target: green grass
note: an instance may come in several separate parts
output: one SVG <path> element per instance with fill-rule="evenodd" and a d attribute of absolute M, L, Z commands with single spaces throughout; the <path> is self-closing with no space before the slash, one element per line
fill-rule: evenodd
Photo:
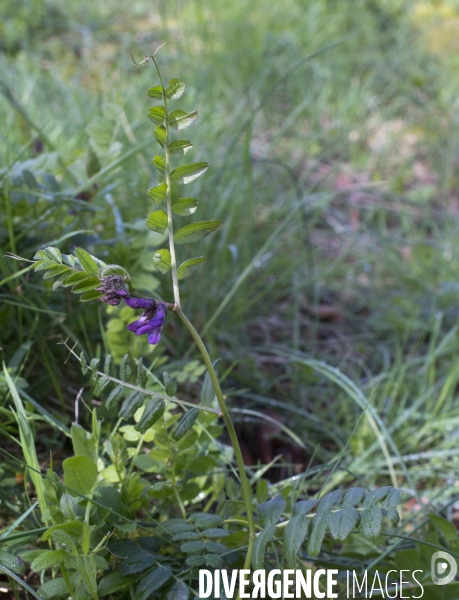
<path fill-rule="evenodd" d="M 31 258 L 37 248 L 50 242 L 66 250 L 81 244 L 105 260 L 119 262 L 132 272 L 139 288 L 171 300 L 170 281 L 152 270 L 151 257 L 160 240 L 140 227 L 151 205 L 144 191 L 157 180 L 150 161 L 155 151 L 145 90 L 158 82 L 153 68 L 133 69 L 130 53 L 139 61 L 163 42 L 170 41 L 157 56 L 164 74 L 183 78 L 188 85 L 183 109 L 197 109 L 200 116 L 193 132 L 193 160 L 209 160 L 211 168 L 191 192 L 201 199 L 196 219 L 221 218 L 224 225 L 200 247 L 208 260 L 197 275 L 183 284 L 183 308 L 199 330 L 204 329 L 214 356 L 233 366 L 225 381 L 232 406 L 278 414 L 308 448 L 308 460 L 317 446 L 320 463 L 339 463 L 327 486 L 362 479 L 370 486 L 393 481 L 438 507 L 451 497 L 451 474 L 457 470 L 458 386 L 458 269 L 459 265 L 457 177 L 458 129 L 456 100 L 458 77 L 452 50 L 446 46 L 439 54 L 429 50 L 429 24 L 414 20 L 412 3 L 359 1 L 351 11 L 346 3 L 328 1 L 268 3 L 261 0 L 143 2 L 82 2 L 74 6 L 54 1 L 59 25 L 41 23 L 39 31 L 0 56 L 0 157 L 0 201 L 5 220 L 0 226 L 2 350 L 6 364 L 24 345 L 33 344 L 17 372 L 29 383 L 28 394 L 66 424 L 70 424 L 74 400 L 81 383 L 80 375 L 57 341 L 68 336 L 91 356 L 122 351 L 127 342 L 116 319 L 120 310 L 81 305 L 61 292 L 45 292 L 37 274 L 13 279 L 17 265 L 3 256 L 7 251 Z M 182 326 L 170 315 L 162 344 L 149 357 L 153 362 L 166 356 L 173 370 L 196 355 Z M 20 162 L 40 180 L 44 172 L 54 173 L 63 194 L 50 193 L 50 200 L 21 199 Z M 86 161 L 90 136 L 100 143 L 101 170 L 87 187 Z M 336 372 L 317 367 L 311 359 L 337 367 L 356 384 L 352 389 L 338 385 Z M 46 425 L 47 435 L 56 449 L 66 443 Z M 369 402 L 378 420 L 371 421 L 369 408 L 355 429 L 363 404 Z M 320 470 L 310 484 L 320 490 L 328 475 Z M 45 154 L 34 155 L 33 140 L 37 136 L 43 141 Z M 105 137 L 93 126 L 104 117 Z M 84 189 L 90 191 L 89 202 L 75 195 Z"/>

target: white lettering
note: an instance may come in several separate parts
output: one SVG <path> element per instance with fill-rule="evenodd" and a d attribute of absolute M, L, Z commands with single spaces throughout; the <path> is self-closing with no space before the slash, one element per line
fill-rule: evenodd
<path fill-rule="evenodd" d="M 411 582 L 407 581 L 403 581 L 402 576 L 403 578 L 403 572 L 410 572 L 407 570 L 400 570 L 400 598 L 411 598 L 411 596 L 403 596 L 403 584 L 408 584 Z"/>
<path fill-rule="evenodd" d="M 303 592 L 306 598 L 311 598 L 312 594 L 311 583 L 311 571 L 309 570 L 306 571 L 306 579 L 303 574 L 300 570 L 296 570 L 296 597 L 301 599 L 301 593 Z"/>
<path fill-rule="evenodd" d="M 211 571 L 207 570 L 199 570 L 199 596 L 202 598 L 210 598 L 212 591 L 212 575 Z"/>
<path fill-rule="evenodd" d="M 420 586 L 421 590 L 421 595 L 419 596 L 412 596 L 412 598 L 420 598 L 423 596 L 424 590 L 424 589 L 421 583 L 416 579 L 415 574 L 418 572 L 424 573 L 423 572 L 422 570 L 415 570 L 412 574 L 413 580 Z"/>
<path fill-rule="evenodd" d="M 382 595 L 383 598 L 385 598 L 384 594 L 384 590 L 382 584 L 378 571 L 376 571 L 374 577 L 372 587 L 370 593 L 370 599 L 372 596 L 374 591 L 380 591 Z M 379 585 L 379 587 L 375 587 L 377 578 Z"/>
<path fill-rule="evenodd" d="M 268 596 L 271 598 L 281 598 L 282 594 L 282 588 L 281 581 L 278 580 L 274 581 L 274 577 L 281 575 L 281 571 L 274 568 L 268 575 L 267 586 Z"/>
<path fill-rule="evenodd" d="M 333 578 L 333 575 L 337 575 L 339 571 L 334 569 L 331 569 L 327 571 L 327 597 L 330 598 L 338 598 L 338 594 L 333 592 L 333 587 L 338 584 L 337 580 Z"/>
<path fill-rule="evenodd" d="M 360 594 L 365 588 L 365 597 L 367 597 L 367 573 L 365 570 L 364 576 L 362 582 L 362 586 L 360 587 L 358 583 L 358 578 L 355 572 L 354 570 L 353 573 L 353 597 L 356 597 L 355 586 L 357 583 L 357 589 Z"/>
<path fill-rule="evenodd" d="M 255 570 L 253 574 L 253 580 L 254 586 L 252 594 L 252 598 L 257 598 L 259 597 L 263 599 L 266 598 L 266 575 L 265 570 L 259 569 L 261 570 Z M 257 595 L 260 590 L 260 596 Z"/>
<path fill-rule="evenodd" d="M 286 569 L 283 572 L 283 585 L 284 597 L 285 599 L 289 598 L 294 598 L 295 596 L 294 597 L 293 591 L 289 591 L 290 586 L 294 585 L 293 584 L 293 579 L 290 578 L 294 576 L 296 570 L 292 570 Z"/>
<path fill-rule="evenodd" d="M 234 597 L 235 590 L 237 581 L 238 573 L 237 571 L 233 571 L 231 575 L 231 583 L 229 583 L 228 574 L 228 570 L 222 570 L 222 579 L 224 592 L 228 599 Z"/>
<path fill-rule="evenodd" d="M 388 585 L 389 574 L 393 572 L 396 573 L 398 572 L 394 570 L 390 570 L 386 575 L 385 582 L 385 586 L 386 594 L 388 598 L 393 599 L 397 598 L 398 594 L 398 582 L 390 584 L 391 585 L 395 586 L 395 594 L 396 595 L 392 596 L 389 594 Z"/>
<path fill-rule="evenodd" d="M 239 571 L 239 583 L 240 589 L 239 596 L 241 599 L 244 598 L 246 599 L 251 597 L 250 592 L 246 593 L 245 588 L 250 582 L 249 575 L 250 577 L 250 570 L 245 569 Z"/>
<path fill-rule="evenodd" d="M 318 598 L 324 598 L 325 596 L 325 592 L 321 592 L 320 589 L 319 585 L 320 581 L 319 581 L 321 576 L 327 573 L 324 569 L 318 569 L 314 575 L 313 585 L 314 591 L 315 596 Z"/>

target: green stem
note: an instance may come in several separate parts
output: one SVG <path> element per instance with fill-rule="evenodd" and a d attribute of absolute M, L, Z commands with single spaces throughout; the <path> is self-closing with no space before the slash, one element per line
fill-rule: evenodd
<path fill-rule="evenodd" d="M 175 312 L 186 326 L 198 347 L 208 371 L 216 394 L 221 414 L 227 428 L 235 455 L 237 465 L 241 482 L 242 494 L 246 510 L 249 534 L 248 548 L 244 566 L 244 569 L 250 569 L 251 561 L 252 548 L 255 537 L 255 529 L 251 499 L 251 488 L 246 474 L 245 467 L 239 443 L 219 382 L 209 354 L 200 336 L 192 324 L 178 306 L 175 310 Z"/>
<path fill-rule="evenodd" d="M 71 600 L 73 600 L 75 595 L 66 569 L 64 564 L 63 562 L 59 565 L 66 586 L 70 596 Z"/>
<path fill-rule="evenodd" d="M 175 306 L 180 309 L 180 298 L 177 273 L 177 266 L 173 233 L 172 202 L 171 193 L 170 166 L 169 137 L 170 130 L 169 121 L 169 117 L 167 99 L 164 90 L 164 83 L 158 66 L 153 55 L 152 58 L 161 83 L 163 91 L 163 96 L 165 112 L 165 117 L 164 121 L 165 125 L 164 153 L 165 157 L 165 177 L 167 189 L 166 196 L 166 206 L 168 222 L 168 232 L 171 263 L 171 268 Z"/>

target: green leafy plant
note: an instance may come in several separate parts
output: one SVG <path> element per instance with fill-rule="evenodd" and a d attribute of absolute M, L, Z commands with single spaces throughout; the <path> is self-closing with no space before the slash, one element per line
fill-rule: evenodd
<path fill-rule="evenodd" d="M 42 574 L 41 596 L 45 598 L 68 596 L 75 599 L 127 595 L 139 600 L 160 596 L 169 600 L 186 599 L 196 587 L 198 567 L 214 569 L 236 565 L 257 569 L 279 563 L 291 568 L 319 555 L 325 544 L 347 540 L 351 534 L 374 540 L 381 534 L 383 518 L 398 524 L 399 516 L 396 508 L 404 499 L 402 491 L 388 486 L 369 491 L 359 487 L 292 502 L 292 487 L 287 483 L 270 500 L 267 481 L 249 476 L 217 370 L 217 362 L 212 360 L 204 341 L 181 307 L 180 281 L 193 275 L 206 259 L 202 256 L 187 258 L 178 265 L 176 246 L 198 242 L 220 227 L 220 220 L 198 221 L 175 228 L 176 219 L 193 215 L 197 208 L 198 200 L 178 194 L 180 186 L 191 183 L 209 168 L 204 161 L 173 166 L 173 162 L 184 157 L 193 147 L 188 139 L 172 139 L 173 132 L 185 130 L 196 121 L 198 114 L 168 107 L 185 93 L 185 84 L 174 78 L 165 85 L 154 56 L 144 59 L 144 65 L 152 58 L 161 84 L 148 89 L 148 97 L 160 102 L 149 109 L 148 116 L 155 126 L 154 136 L 163 153 L 152 158 L 161 180 L 146 193 L 159 206 L 146 219 L 147 228 L 161 235 L 168 231 L 168 248 L 157 249 L 152 260 L 159 273 L 172 275 L 173 302 L 146 298 L 136 290 L 127 269 L 117 264 L 108 264 L 79 247 L 71 254 L 63 254 L 53 245 L 37 252 L 31 269 L 44 272 L 44 279 L 54 279 L 53 289 L 69 287 L 83 302 L 100 301 L 117 306 L 123 301 L 134 309 L 143 308 L 143 315 L 126 329 L 138 335 L 147 334 L 150 344 L 158 343 L 168 311 L 179 318 L 199 350 L 206 369 L 197 402 L 182 397 L 176 380 L 166 371 L 160 382 L 138 357 L 134 363 L 127 353 L 116 367 L 110 354 L 105 357 L 102 369 L 100 357 L 91 357 L 69 350 L 80 363 L 84 377 L 90 375 L 93 395 L 102 403 L 99 413 L 118 418 L 102 446 L 98 412 L 93 409 L 91 432 L 74 423 L 70 432 L 75 456 L 63 460 L 63 483 L 51 467 L 44 480 L 44 510 L 42 519 L 47 528 L 41 539 L 50 547 L 20 552 L 23 560 L 31 563 L 32 570 Z M 222 430 L 216 419 L 222 418 L 230 447 L 219 441 Z M 139 515 L 150 512 L 153 500 L 156 512 L 139 521 Z M 45 582 L 43 574 L 50 569 L 52 577 Z M 27 467 L 37 476 L 36 464 Z"/>

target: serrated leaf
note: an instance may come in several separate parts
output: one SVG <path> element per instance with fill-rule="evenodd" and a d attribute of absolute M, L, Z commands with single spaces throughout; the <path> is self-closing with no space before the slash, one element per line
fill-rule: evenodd
<path fill-rule="evenodd" d="M 147 195 L 158 205 L 166 199 L 167 195 L 167 185 L 165 182 L 151 188 L 147 191 Z"/>
<path fill-rule="evenodd" d="M 201 221 L 187 225 L 178 230 L 174 235 L 174 241 L 178 244 L 186 244 L 198 241 L 206 237 L 218 228 L 221 224 L 221 220 L 213 220 L 211 221 Z"/>
<path fill-rule="evenodd" d="M 171 435 L 173 440 L 177 441 L 183 437 L 193 426 L 196 420 L 199 413 L 199 409 L 193 408 L 188 411 L 177 424 Z"/>
<path fill-rule="evenodd" d="M 100 360 L 99 358 L 92 358 L 90 362 L 90 369 L 92 372 L 97 371 L 99 366 Z M 97 377 L 95 373 L 94 372 L 93 377 L 95 379 Z"/>
<path fill-rule="evenodd" d="M 168 225 L 168 217 L 166 212 L 162 210 L 158 210 L 150 213 L 147 218 L 146 223 L 147 227 L 151 230 L 163 234 L 166 229 Z"/>
<path fill-rule="evenodd" d="M 136 430 L 143 434 L 157 421 L 162 417 L 165 411 L 165 404 L 164 400 L 160 398 L 152 400 L 147 404 L 140 420 L 135 426 Z"/>
<path fill-rule="evenodd" d="M 169 86 L 164 91 L 165 96 L 170 100 L 174 100 L 180 98 L 184 92 L 186 87 L 185 83 L 181 82 L 176 78 L 168 80 Z"/>
<path fill-rule="evenodd" d="M 184 262 L 179 266 L 177 270 L 177 274 L 178 280 L 184 279 L 190 276 L 197 271 L 200 267 L 202 263 L 206 262 L 206 259 L 203 257 L 195 257 Z"/>
<path fill-rule="evenodd" d="M 101 292 L 94 290 L 89 290 L 89 291 L 82 293 L 79 299 L 80 302 L 86 302 L 100 299 L 104 294 Z"/>
<path fill-rule="evenodd" d="M 318 513 L 313 517 L 312 524 L 312 530 L 308 540 L 307 549 L 309 556 L 317 556 L 320 552 L 321 547 L 331 515 L 331 512 L 327 509 L 326 509 L 320 513 Z"/>
<path fill-rule="evenodd" d="M 64 579 L 59 577 L 59 578 L 50 579 L 38 588 L 38 593 L 43 600 L 53 600 L 64 596 L 67 594 L 68 596 L 68 589 L 65 583 Z"/>
<path fill-rule="evenodd" d="M 180 158 L 184 156 L 194 145 L 188 140 L 177 140 L 169 144 L 169 151 L 171 155 Z"/>
<path fill-rule="evenodd" d="M 264 529 L 270 525 L 275 525 L 279 520 L 286 507 L 286 502 L 281 494 L 279 494 L 267 502 L 262 503 L 258 505 L 258 512 L 259 520 L 261 525 Z"/>
<path fill-rule="evenodd" d="M 152 98 L 159 100 L 163 99 L 163 90 L 162 86 L 154 86 L 150 88 L 149 88 L 147 92 L 147 95 Z"/>
<path fill-rule="evenodd" d="M 380 534 L 382 523 L 382 510 L 377 506 L 373 505 L 363 512 L 361 513 L 360 522 L 358 528 L 361 533 L 366 537 L 371 539 L 375 537 Z"/>
<path fill-rule="evenodd" d="M 96 262 L 92 256 L 88 252 L 82 248 L 75 248 L 74 254 L 80 263 L 84 271 L 93 275 L 98 275 L 98 267 Z"/>
<path fill-rule="evenodd" d="M 64 484 L 71 495 L 89 495 L 91 492 L 97 480 L 98 472 L 95 462 L 86 456 L 80 455 L 65 459 L 62 464 L 64 472 Z"/>
<path fill-rule="evenodd" d="M 186 560 L 186 564 L 192 567 L 197 567 L 201 566 L 205 564 L 205 559 L 203 556 L 195 555 L 191 555 L 193 556 L 188 556 Z"/>
<path fill-rule="evenodd" d="M 166 394 L 170 397 L 171 397 L 175 396 L 177 389 L 177 381 L 173 378 L 166 372 L 164 372 L 163 375 L 163 379 L 165 387 Z"/>
<path fill-rule="evenodd" d="M 167 249 L 161 249 L 156 251 L 153 258 L 153 266 L 163 274 L 167 273 L 171 267 L 171 260 L 170 251 Z"/>
<path fill-rule="evenodd" d="M 391 489 L 387 495 L 381 503 L 381 507 L 389 509 L 390 508 L 394 508 L 403 502 L 403 494 L 404 494 L 403 490 L 397 489 Z"/>
<path fill-rule="evenodd" d="M 120 410 L 118 416 L 126 420 L 130 419 L 140 407 L 143 403 L 144 399 L 142 392 L 135 391 L 130 394 L 128 398 L 124 401 Z"/>
<path fill-rule="evenodd" d="M 44 252 L 49 259 L 52 260 L 57 263 L 61 264 L 62 262 L 62 255 L 59 249 L 55 247 L 45 247 Z"/>
<path fill-rule="evenodd" d="M 62 256 L 63 262 L 72 267 L 74 267 L 76 262 L 76 258 L 72 255 L 70 255 L 62 254 Z"/>
<path fill-rule="evenodd" d="M 350 506 L 331 514 L 329 525 L 330 525 L 330 531 L 334 539 L 343 540 L 347 537 L 358 522 L 360 517 L 359 512 L 353 507 Z"/>
<path fill-rule="evenodd" d="M 93 276 L 89 276 L 82 280 L 72 287 L 72 293 L 81 293 L 87 291 L 91 291 L 100 286 L 101 283 L 98 277 Z"/>
<path fill-rule="evenodd" d="M 386 487 L 378 488 L 369 492 L 368 492 L 362 504 L 363 508 L 369 507 L 374 505 L 381 500 L 386 497 L 389 491 L 393 489 L 391 486 L 384 486 Z"/>
<path fill-rule="evenodd" d="M 362 501 L 366 494 L 366 489 L 359 487 L 355 487 L 353 488 L 349 488 L 345 493 L 343 501 L 343 507 L 354 507 Z"/>
<path fill-rule="evenodd" d="M 318 504 L 318 499 L 312 499 L 310 500 L 305 500 L 297 502 L 293 507 L 293 516 L 301 514 L 305 515 L 310 513 L 314 507 Z"/>
<path fill-rule="evenodd" d="M 198 203 L 197 199 L 191 198 L 180 198 L 172 201 L 172 211 L 176 214 L 180 216 L 189 216 L 193 214 L 196 210 Z"/>
<path fill-rule="evenodd" d="M 162 567 L 158 567 L 141 579 L 135 590 L 135 600 L 147 600 L 153 593 L 164 585 L 172 576 L 170 569 Z"/>
<path fill-rule="evenodd" d="M 205 564 L 215 569 L 221 568 L 223 565 L 223 560 L 221 556 L 210 553 L 205 555 Z"/>
<path fill-rule="evenodd" d="M 127 382 L 132 372 L 132 369 L 130 365 L 129 358 L 130 358 L 128 354 L 125 354 L 122 359 L 120 366 L 120 379 L 125 382 Z"/>
<path fill-rule="evenodd" d="M 264 569 L 264 560 L 266 545 L 271 539 L 274 534 L 275 530 L 275 525 L 271 525 L 266 528 L 259 534 L 257 536 L 253 545 L 252 554 L 252 566 L 254 570 L 260 569 Z"/>
<path fill-rule="evenodd" d="M 196 111 L 188 112 L 178 109 L 169 114 L 169 124 L 173 129 L 178 130 L 184 129 L 192 125 L 199 115 Z"/>
<path fill-rule="evenodd" d="M 171 172 L 170 177 L 171 181 L 180 184 L 188 184 L 196 179 L 206 171 L 209 167 L 209 163 L 205 162 L 197 162 L 183 165 L 175 169 Z"/>
<path fill-rule="evenodd" d="M 112 375 L 111 374 L 112 360 L 112 356 L 111 354 L 107 354 L 104 363 L 104 374 L 108 376 Z"/>
<path fill-rule="evenodd" d="M 161 146 L 162 147 L 164 147 L 164 145 L 166 137 L 166 129 L 163 125 L 159 125 L 155 128 L 154 133 L 154 135 L 156 139 Z"/>
<path fill-rule="evenodd" d="M 205 547 L 204 542 L 200 541 L 188 541 L 181 544 L 181 551 L 188 554 L 195 554 L 199 553 L 205 549 Z"/>
<path fill-rule="evenodd" d="M 66 278 L 62 283 L 63 287 L 68 287 L 80 282 L 88 278 L 88 276 L 86 272 L 82 271 L 77 271 L 79 272 L 73 272 L 73 274 Z"/>
<path fill-rule="evenodd" d="M 95 397 L 99 397 L 102 393 L 110 384 L 110 379 L 107 377 L 102 376 L 98 379 L 95 387 L 93 392 Z"/>
<path fill-rule="evenodd" d="M 228 551 L 228 549 L 226 546 L 219 542 L 206 541 L 205 546 L 208 551 L 213 553 L 220 554 L 224 553 Z"/>
<path fill-rule="evenodd" d="M 341 490 L 336 490 L 329 493 L 324 496 L 320 501 L 315 512 L 320 513 L 329 508 L 330 508 L 341 500 L 342 493 Z"/>
<path fill-rule="evenodd" d="M 120 383 L 110 394 L 107 399 L 105 403 L 105 405 L 107 409 L 111 407 L 111 405 L 118 401 L 121 397 L 123 393 L 123 387 Z"/>
<path fill-rule="evenodd" d="M 296 556 L 308 532 L 309 522 L 305 515 L 299 514 L 291 519 L 285 527 L 283 538 L 284 546 L 284 553 L 287 564 L 291 569 L 295 568 L 296 562 Z"/>
<path fill-rule="evenodd" d="M 148 118 L 153 121 L 156 125 L 161 125 L 164 123 L 165 115 L 165 110 L 164 106 L 154 106 L 156 107 L 151 107 L 148 112 Z"/>
<path fill-rule="evenodd" d="M 165 172 L 165 159 L 164 157 L 159 155 L 155 155 L 152 162 L 155 167 L 160 173 L 164 174 Z"/>
<path fill-rule="evenodd" d="M 53 266 L 46 270 L 46 272 L 43 278 L 45 279 L 49 279 L 58 275 L 60 275 L 66 272 L 72 272 L 70 268 L 66 265 L 57 265 Z"/>
<path fill-rule="evenodd" d="M 49 550 L 38 556 L 32 561 L 31 568 L 33 571 L 38 572 L 58 565 L 66 559 L 70 554 L 65 550 Z"/>

